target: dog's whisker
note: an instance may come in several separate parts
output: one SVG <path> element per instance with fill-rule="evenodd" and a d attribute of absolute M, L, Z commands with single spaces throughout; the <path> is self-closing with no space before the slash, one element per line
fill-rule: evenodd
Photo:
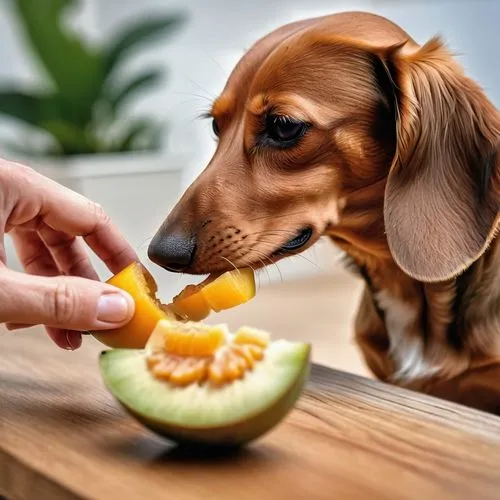
<path fill-rule="evenodd" d="M 252 263 L 248 263 L 247 265 L 246 263 L 246 267 L 250 267 L 252 270 L 254 274 L 257 274 L 255 268 L 250 264 Z"/>
<path fill-rule="evenodd" d="M 191 99 L 187 99 L 180 101 L 178 101 L 178 104 L 183 106 L 187 104 L 191 104 L 193 101 L 197 102 L 199 101 L 195 101 L 195 98 L 189 98 Z M 209 108 L 204 106 L 196 106 L 197 109 L 200 109 L 204 111 L 211 108 Z M 198 113 L 200 113 L 199 111 Z"/>
<path fill-rule="evenodd" d="M 219 61 L 216 60 L 214 56 L 208 53 L 206 53 L 207 57 L 213 61 L 218 67 L 221 71 L 223 75 L 224 79 L 226 79 L 227 80 L 229 76 L 229 72 L 225 69 L 222 66 Z"/>
<path fill-rule="evenodd" d="M 268 267 L 269 267 L 261 257 L 257 256 L 257 257 L 259 261 L 262 265 L 263 266 L 262 269 L 266 271 L 268 279 L 268 282 L 271 283 L 271 280 Z M 260 277 L 260 274 L 259 275 Z"/>
<path fill-rule="evenodd" d="M 258 250 L 254 248 L 249 252 L 248 251 L 247 257 L 253 253 L 255 253 L 258 258 L 263 258 L 267 260 L 268 260 L 270 265 L 274 265 L 279 273 L 281 282 L 283 282 L 283 277 L 281 271 L 278 266 L 276 262 L 275 262 L 268 256 Z"/>
<path fill-rule="evenodd" d="M 227 261 L 235 270 L 238 270 L 238 268 L 231 260 L 224 256 L 220 256 L 223 260 Z M 259 275 L 252 266 L 247 266 L 251 268 L 255 275 L 256 273 L 259 278 Z M 257 283 L 257 288 L 260 288 L 260 284 L 259 279 Z"/>
<path fill-rule="evenodd" d="M 186 92 L 175 92 L 176 95 L 186 95 L 191 97 L 203 99 L 210 102 L 211 104 L 212 100 L 212 99 L 206 96 L 205 96 L 198 94 Z"/>
<path fill-rule="evenodd" d="M 202 112 L 198 114 L 190 119 L 189 122 L 191 124 L 197 121 L 201 120 L 206 119 L 205 117 L 206 113 L 204 112 Z"/>
<path fill-rule="evenodd" d="M 295 254 L 291 256 L 292 258 L 295 257 L 301 258 L 305 260 L 309 263 L 315 267 L 319 269 L 323 269 L 322 268 L 318 263 L 313 261 L 302 254 Z"/>
<path fill-rule="evenodd" d="M 216 96 L 211 93 L 204 88 L 198 83 L 191 78 L 188 78 L 189 81 L 194 85 L 201 91 L 205 93 L 209 96 L 210 100 L 213 101 L 216 99 Z"/>
<path fill-rule="evenodd" d="M 153 239 L 154 235 L 153 235 L 146 238 L 137 246 L 136 246 L 135 250 L 138 252 L 139 252 L 143 249 L 144 245 L 148 244 Z"/>
<path fill-rule="evenodd" d="M 238 271 L 238 267 L 229 259 L 224 256 L 221 255 L 221 258 L 228 262 L 236 271 Z"/>
<path fill-rule="evenodd" d="M 211 118 L 211 116 L 212 116 L 209 108 L 204 108 L 203 111 L 200 111 L 199 114 L 196 115 L 196 119 L 199 120 L 206 120 Z"/>
<path fill-rule="evenodd" d="M 300 257 L 319 269 L 321 269 L 321 266 L 313 261 L 309 259 L 304 255 L 300 253 L 296 254 L 292 254 L 289 258 L 294 257 Z M 271 242 L 264 240 L 260 239 L 258 243 L 262 243 L 271 247 L 274 248 L 274 246 Z"/>

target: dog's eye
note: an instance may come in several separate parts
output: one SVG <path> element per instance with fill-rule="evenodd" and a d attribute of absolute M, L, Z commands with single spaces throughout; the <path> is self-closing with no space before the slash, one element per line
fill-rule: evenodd
<path fill-rule="evenodd" d="M 212 121 L 212 129 L 215 135 L 218 137 L 220 132 L 216 119 L 214 118 Z"/>
<path fill-rule="evenodd" d="M 282 146 L 294 145 L 293 143 L 303 136 L 308 127 L 306 123 L 287 116 L 270 114 L 266 118 L 266 125 L 265 132 L 268 138 Z"/>

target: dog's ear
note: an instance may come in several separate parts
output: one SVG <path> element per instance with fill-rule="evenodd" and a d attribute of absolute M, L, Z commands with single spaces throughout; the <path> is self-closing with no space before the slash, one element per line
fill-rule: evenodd
<path fill-rule="evenodd" d="M 483 254 L 494 236 L 497 224 L 500 199 L 500 122 L 499 113 L 476 84 L 464 75 L 461 69 L 438 39 L 433 39 L 412 54 L 399 47 L 385 53 L 382 60 L 394 83 L 394 94 L 397 101 L 397 143 L 395 157 L 388 176 L 384 206 L 385 228 L 390 250 L 397 264 L 409 275 L 421 281 L 429 282 L 446 280 L 456 276 Z"/>

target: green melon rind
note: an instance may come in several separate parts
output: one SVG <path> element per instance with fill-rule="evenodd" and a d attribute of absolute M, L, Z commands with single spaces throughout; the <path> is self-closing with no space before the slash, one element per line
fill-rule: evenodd
<path fill-rule="evenodd" d="M 193 442 L 220 445 L 240 445 L 260 437 L 280 422 L 294 406 L 303 389 L 309 374 L 311 346 L 307 344 L 296 343 L 279 340 L 270 344 L 262 361 L 242 379 L 217 389 L 208 385 L 200 386 L 196 384 L 185 388 L 179 388 L 154 378 L 147 369 L 143 350 L 118 349 L 101 352 L 100 367 L 104 382 L 109 391 L 128 412 L 149 429 L 163 436 L 178 442 Z"/>

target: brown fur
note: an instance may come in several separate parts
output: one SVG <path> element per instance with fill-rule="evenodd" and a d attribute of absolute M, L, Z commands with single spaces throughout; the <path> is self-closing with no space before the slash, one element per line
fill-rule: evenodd
<path fill-rule="evenodd" d="M 370 368 L 378 378 L 500 414 L 500 252 L 496 238 L 500 193 L 500 114 L 476 83 L 465 76 L 456 61 L 437 38 L 420 47 L 402 29 L 382 17 L 361 13 L 343 13 L 287 25 L 260 40 L 240 61 L 211 110 L 220 130 L 217 149 L 208 167 L 187 190 L 158 233 L 181 229 L 196 235 L 197 249 L 194 261 L 185 272 L 202 274 L 230 269 L 234 265 L 259 267 L 284 257 L 273 252 L 305 226 L 313 227 L 313 238 L 300 252 L 326 234 L 347 254 L 367 284 L 355 323 L 356 339 Z M 269 110 L 309 121 L 313 126 L 295 147 L 288 149 L 267 148 L 255 143 L 264 115 Z"/>

